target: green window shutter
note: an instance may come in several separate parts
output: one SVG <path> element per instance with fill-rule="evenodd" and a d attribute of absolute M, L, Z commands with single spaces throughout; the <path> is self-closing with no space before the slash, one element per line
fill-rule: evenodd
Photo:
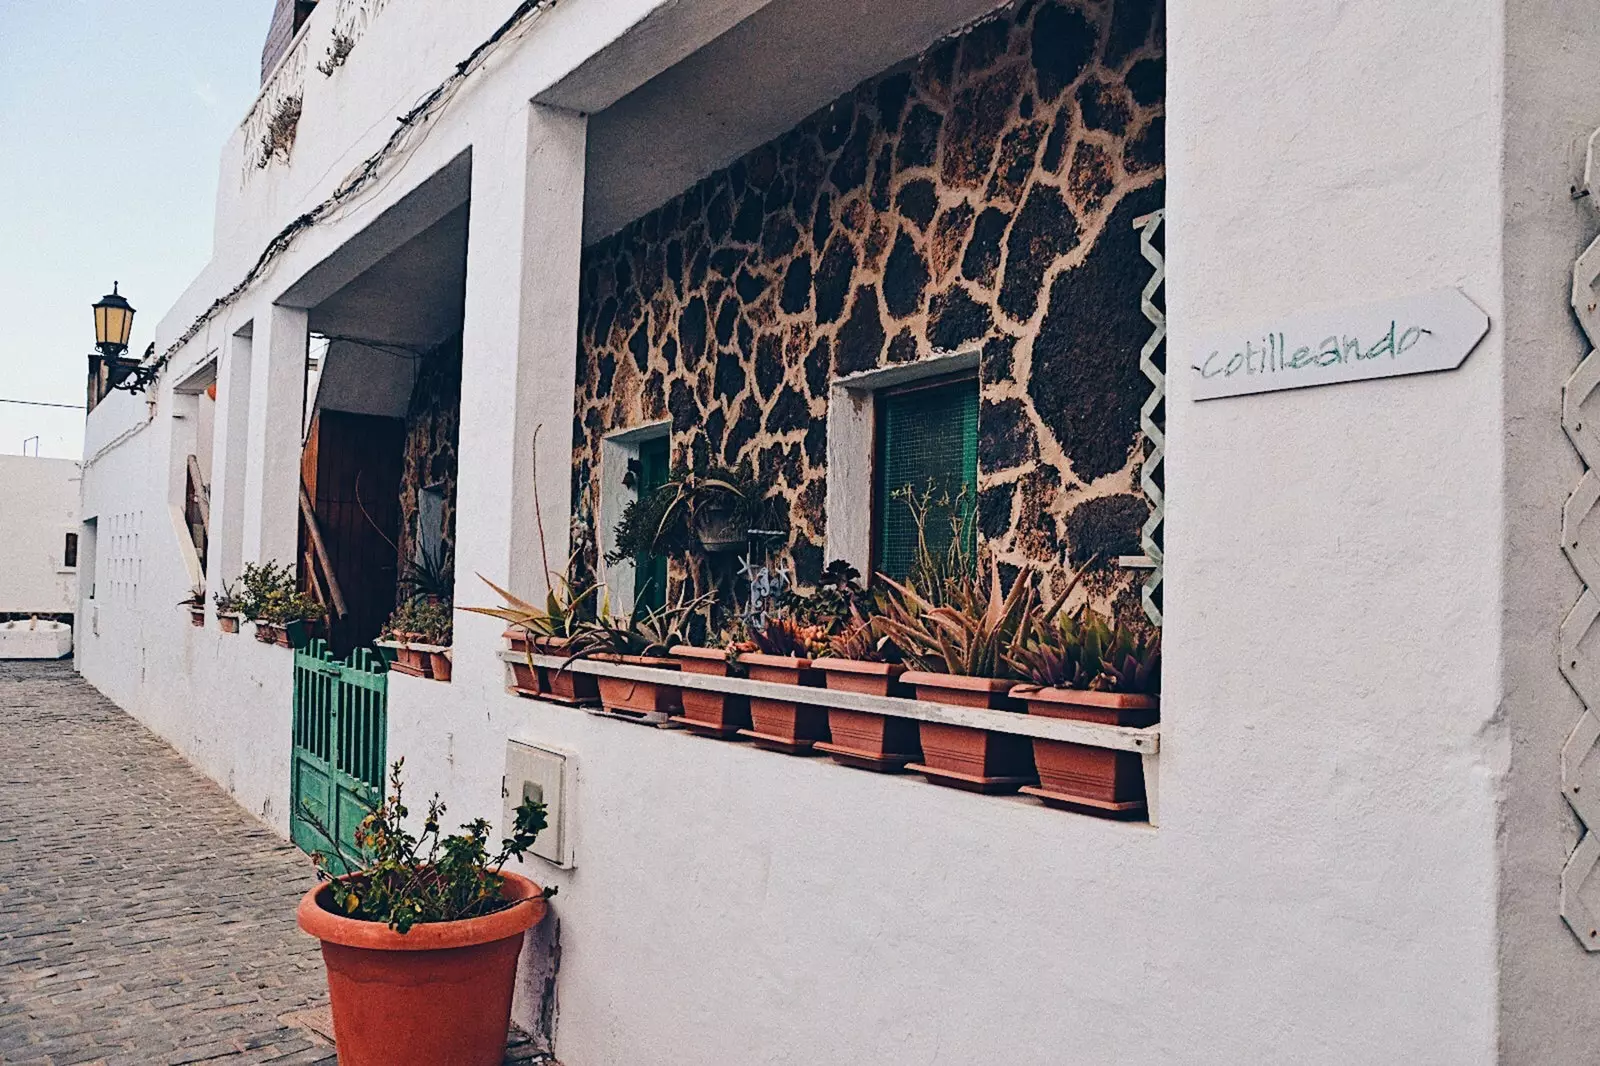
<path fill-rule="evenodd" d="M 978 388 L 976 380 L 969 379 L 879 395 L 877 415 L 877 483 L 875 487 L 876 570 L 900 581 L 911 572 L 918 549 L 917 522 L 906 497 L 907 491 L 930 500 L 925 529 L 931 554 L 941 557 L 950 550 L 953 538 L 959 535 L 969 559 L 975 556 L 977 473 Z"/>
<path fill-rule="evenodd" d="M 635 603 L 642 609 L 658 609 L 666 603 L 667 557 L 641 554 L 635 560 Z M 669 478 L 669 441 L 666 435 L 639 442 L 639 469 L 636 490 L 639 497 L 643 498 L 659 489 Z"/>

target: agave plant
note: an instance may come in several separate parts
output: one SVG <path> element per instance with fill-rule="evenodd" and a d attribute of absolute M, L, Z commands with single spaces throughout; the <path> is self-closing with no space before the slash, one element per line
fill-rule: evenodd
<path fill-rule="evenodd" d="M 1155 631 L 1137 631 L 1086 608 L 1076 613 L 1036 622 L 1010 654 L 1012 666 L 1030 681 L 1041 686 L 1131 694 L 1154 694 L 1160 690 L 1160 634 Z"/>
<path fill-rule="evenodd" d="M 477 575 L 505 601 L 502 607 L 466 607 L 462 610 L 498 618 L 512 626 L 520 628 L 531 637 L 571 638 L 585 622 L 596 616 L 596 601 L 601 587 L 597 582 L 579 588 L 569 577 L 577 560 L 570 559 L 565 573 L 551 575 L 552 579 L 542 607 L 520 598 L 482 575 Z"/>
<path fill-rule="evenodd" d="M 901 651 L 905 662 L 920 671 L 996 678 L 1014 676 L 1009 656 L 1037 602 L 1031 574 L 1018 575 L 1009 594 L 1004 594 L 997 564 L 991 560 L 990 579 L 986 589 L 977 579 L 963 575 L 947 577 L 938 600 L 884 575 L 887 588 L 881 620 L 885 633 Z"/>
<path fill-rule="evenodd" d="M 697 614 L 709 606 L 710 596 L 703 596 L 644 610 L 637 602 L 627 615 L 616 615 L 610 609 L 608 597 L 604 598 L 595 617 L 575 623 L 568 648 L 568 662 L 597 655 L 617 655 L 651 657 L 665 657 L 672 646 L 689 643 L 692 625 Z"/>

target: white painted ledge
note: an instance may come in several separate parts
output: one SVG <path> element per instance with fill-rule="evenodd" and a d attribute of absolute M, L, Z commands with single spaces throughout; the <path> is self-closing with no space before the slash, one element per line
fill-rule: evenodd
<path fill-rule="evenodd" d="M 800 689 L 808 695 L 799 702 L 817 705 L 955 725 L 1149 755 L 1158 754 L 1160 747 L 1160 726 L 1133 728 L 1041 717 L 1011 712 L 980 709 L 894 697 L 885 697 L 827 689 Z M 681 688 L 793 701 L 800 686 L 728 677 L 709 676 L 636 665 L 588 660 L 569 661 L 562 656 L 532 654 L 532 665 L 554 669 L 564 667 L 570 672 L 665 684 Z M 500 654 L 507 663 L 526 664 L 531 657 L 508 649 Z"/>

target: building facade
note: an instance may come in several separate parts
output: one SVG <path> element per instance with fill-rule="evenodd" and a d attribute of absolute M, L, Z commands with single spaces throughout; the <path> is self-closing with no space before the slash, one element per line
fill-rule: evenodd
<path fill-rule="evenodd" d="M 1246 7 L 1209 0 L 926 0 L 471 0 L 445 14 L 415 0 L 280 4 L 260 95 L 223 153 L 213 259 L 157 329 L 154 403 L 115 392 L 90 413 L 84 451 L 80 670 L 281 833 L 292 835 L 306 751 L 296 738 L 296 653 L 191 621 L 178 602 L 197 583 L 214 596 L 253 563 L 283 561 L 334 610 L 333 655 L 364 647 L 417 582 L 445 583 L 455 608 L 450 681 L 389 673 L 381 750 L 461 816 L 499 819 L 517 742 L 559 761 L 560 842 L 531 872 L 562 890 L 526 963 L 515 1016 L 570 1065 L 717 1062 L 1580 1063 L 1600 1044 L 1589 914 L 1600 912 L 1583 787 L 1593 773 L 1587 456 L 1587 245 L 1599 230 L 1584 152 L 1600 117 L 1600 26 L 1569 5 L 1519 0 Z M 746 470 L 783 517 L 750 552 L 809 587 L 832 560 L 895 573 L 909 551 L 903 492 L 931 483 L 1006 583 L 1030 578 L 1127 619 L 1161 627 L 1165 657 L 1160 728 L 1140 736 L 1149 819 L 1122 822 L 618 721 L 514 692 L 499 621 L 459 610 L 495 600 L 478 575 L 539 600 L 555 571 L 604 580 L 618 610 L 646 596 L 645 562 L 616 554 L 625 506 L 664 476 Z M 1455 370 L 1206 400 L 1208 339 L 1229 329 L 1261 346 L 1305 313 L 1320 322 L 1443 289 L 1460 292 L 1489 322 Z M 664 567 L 666 590 L 699 589 L 700 573 L 678 556 Z"/>
<path fill-rule="evenodd" d="M 3 577 L 0 581 L 0 617 L 50 617 L 70 621 L 78 600 L 80 470 L 77 461 L 0 454 L 0 486 L 4 486 L 5 500 L 0 509 L 0 544 L 4 545 Z"/>

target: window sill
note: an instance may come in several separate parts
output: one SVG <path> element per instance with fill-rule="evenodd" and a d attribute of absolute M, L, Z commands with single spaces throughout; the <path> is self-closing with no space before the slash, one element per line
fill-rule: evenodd
<path fill-rule="evenodd" d="M 810 702 L 846 710 L 870 712 L 898 718 L 963 726 L 992 732 L 1073 743 L 1091 747 L 1136 753 L 1143 758 L 1150 825 L 1158 825 L 1158 762 L 1161 725 L 1137 728 L 1040 717 L 1012 712 L 980 709 L 888 696 L 880 696 L 829 689 L 810 689 L 819 696 Z M 741 678 L 710 676 L 629 664 L 586 660 L 569 660 L 563 657 L 503 650 L 500 657 L 507 664 L 529 664 L 550 669 L 565 668 L 568 672 L 660 684 L 677 688 L 794 701 L 796 686 Z"/>

